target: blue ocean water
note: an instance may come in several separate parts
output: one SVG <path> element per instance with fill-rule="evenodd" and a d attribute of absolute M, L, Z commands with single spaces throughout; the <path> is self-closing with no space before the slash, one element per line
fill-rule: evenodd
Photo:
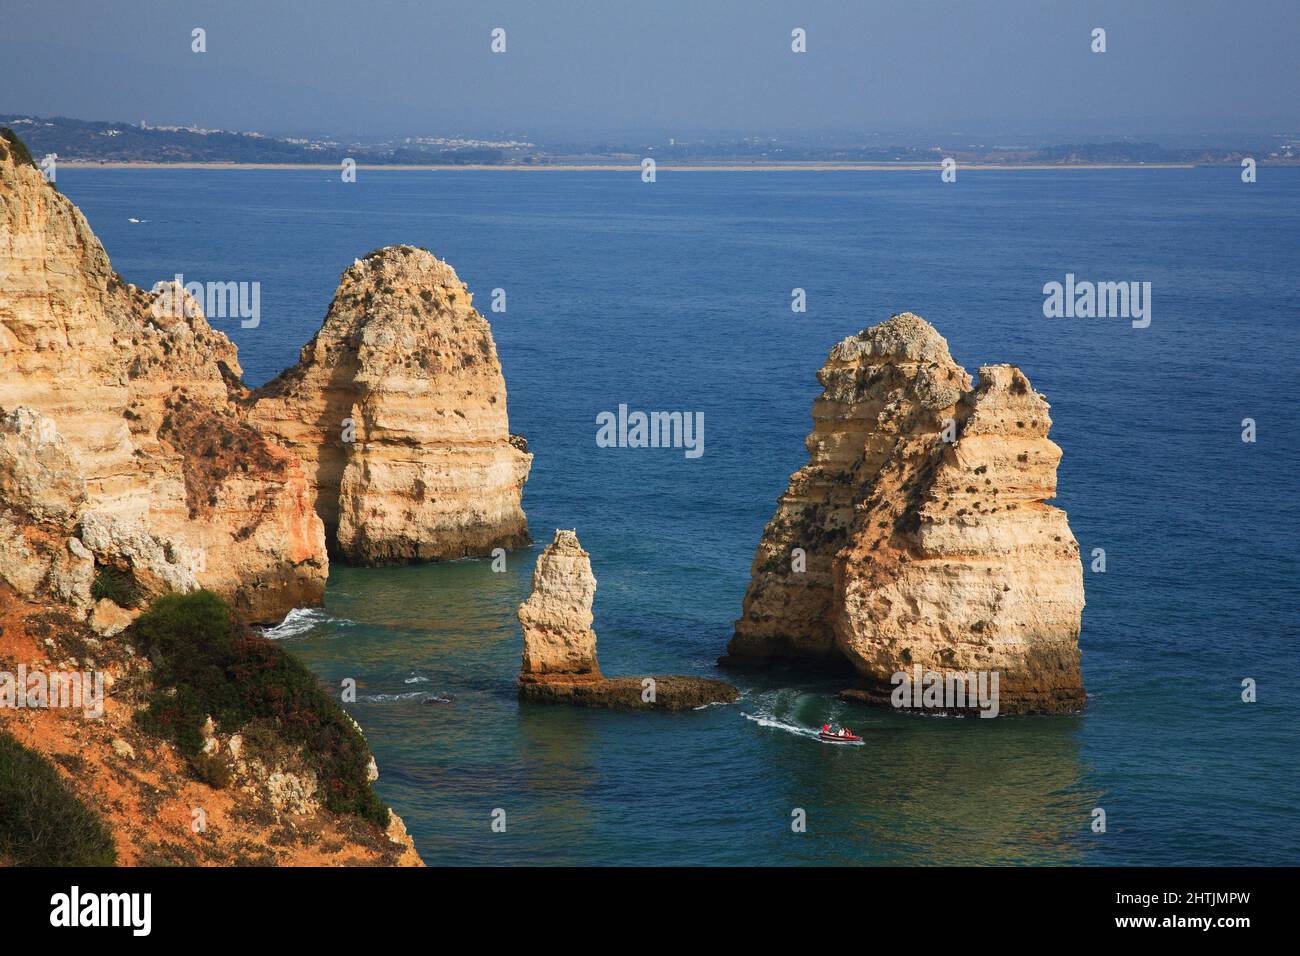
<path fill-rule="evenodd" d="M 353 185 L 326 171 L 60 169 L 59 187 L 83 208 L 121 274 L 145 288 L 162 278 L 261 282 L 259 327 L 216 322 L 237 344 L 249 384 L 259 384 L 293 361 L 320 323 L 341 271 L 355 258 L 390 242 L 423 245 L 453 264 L 492 323 L 508 383 L 511 422 L 536 455 L 524 502 L 534 536 L 544 543 L 556 527 L 577 528 L 599 578 L 595 623 L 606 673 L 711 673 L 738 615 L 756 543 L 790 472 L 802 464 L 817 370 L 835 341 L 906 309 L 934 322 L 962 364 L 1015 362 L 1052 404 L 1054 440 L 1064 448 L 1059 498 L 1085 555 L 1104 547 L 1107 572 L 1088 574 L 1081 646 L 1089 706 L 1080 716 L 985 720 L 903 717 L 837 702 L 838 686 L 786 673 L 740 678 L 742 701 L 685 715 L 624 714 L 519 705 L 513 692 L 521 645 L 514 609 L 526 595 L 536 549 L 511 554 L 505 575 L 478 561 L 382 570 L 335 567 L 324 611 L 299 615 L 275 633 L 325 680 L 358 679 L 357 716 L 381 765 L 380 793 L 400 812 L 429 864 L 945 864 L 958 863 L 1191 864 L 1296 863 L 1300 839 L 1297 797 L 1298 411 L 1292 396 L 1300 348 L 1300 170 L 1263 168 L 1252 186 L 1231 169 L 968 172 L 944 186 L 936 173 L 663 173 L 649 186 L 633 172 L 364 172 Z M 618 407 L 705 412 L 705 455 L 595 447 L 595 415 Z M 1141 330 L 1120 319 L 1044 319 L 1042 285 L 1070 272 L 1082 279 L 1152 282 L 1152 324 Z M 829 718 L 873 730 L 863 748 L 821 746 L 805 730 Z M 487 312 L 493 287 L 507 290 L 507 312 Z M 808 313 L 791 313 L 793 288 L 806 289 Z M 1258 681 L 1258 702 L 1241 702 L 1242 679 Z M 1257 422 L 1258 441 L 1242 443 L 1243 418 Z M 1106 810 L 1106 833 L 1092 832 L 1093 809 Z M 807 833 L 791 832 L 794 810 L 806 811 Z M 505 810 L 506 833 L 490 829 L 495 809 Z"/>

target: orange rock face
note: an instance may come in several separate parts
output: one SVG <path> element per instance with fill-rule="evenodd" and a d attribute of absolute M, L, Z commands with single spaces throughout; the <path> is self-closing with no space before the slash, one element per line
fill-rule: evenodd
<path fill-rule="evenodd" d="M 1078 641 L 1084 597 L 1079 549 L 1063 511 L 1044 503 L 1055 495 L 1060 449 L 1048 439 L 1048 406 L 1019 369 L 1005 365 L 981 367 L 976 384 L 951 358 L 945 341 L 927 322 L 907 312 L 836 345 L 818 377 L 826 389 L 814 405 L 809 464 L 795 473 L 759 546 L 743 611 L 723 662 L 753 665 L 783 658 L 825 666 L 851 664 L 862 680 L 856 694 L 881 703 L 890 699 L 894 675 L 917 667 L 929 672 L 999 672 L 1002 713 L 1059 712 L 1077 709 L 1084 702 Z"/>
<path fill-rule="evenodd" d="M 21 600 L 0 581 L 0 660 L 24 663 L 32 674 L 67 669 L 68 656 L 80 653 L 79 668 L 100 673 L 105 685 L 100 718 L 88 718 L 81 707 L 0 707 L 0 729 L 51 760 L 68 787 L 103 819 L 116 844 L 119 865 L 188 866 L 423 866 L 401 819 L 393 813 L 387 832 L 355 816 L 335 814 L 321 807 L 315 778 L 298 755 L 283 749 L 283 760 L 251 759 L 241 734 L 214 733 L 211 719 L 204 729 L 204 753 L 220 752 L 234 769 L 232 784 L 220 790 L 196 779 L 188 762 L 173 745 L 143 731 L 134 716 L 149 694 L 148 661 L 125 650 L 123 642 L 106 640 L 92 646 L 94 619 L 86 624 L 65 616 L 62 609 L 34 605 Z M 200 839 L 194 830 L 197 808 L 206 829 Z"/>

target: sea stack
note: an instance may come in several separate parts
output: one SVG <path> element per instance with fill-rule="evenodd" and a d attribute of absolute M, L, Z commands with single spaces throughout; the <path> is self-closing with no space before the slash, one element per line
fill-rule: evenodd
<path fill-rule="evenodd" d="M 715 679 L 675 676 L 606 678 L 601 674 L 596 655 L 596 635 L 592 628 L 596 582 L 588 554 L 581 546 L 575 531 L 557 529 L 553 540 L 538 557 L 529 598 L 520 606 L 518 614 L 523 633 L 524 649 L 519 684 L 521 699 L 568 703 L 592 707 L 631 709 L 688 710 L 714 703 L 731 703 L 739 696 L 736 687 Z"/>
<path fill-rule="evenodd" d="M 279 620 L 289 609 L 321 602 L 327 569 L 322 523 L 313 510 L 311 489 L 298 459 L 241 421 L 236 404 L 240 371 L 233 344 L 210 326 L 198 304 L 176 289 L 147 293 L 121 280 L 79 209 L 45 179 L 15 135 L 6 131 L 0 139 L 0 470 L 0 574 L 22 599 L 63 603 L 84 619 L 91 612 L 90 585 L 97 570 L 110 569 L 131 579 L 144 598 L 166 591 L 207 587 L 223 595 L 247 620 Z"/>
<path fill-rule="evenodd" d="M 596 634 L 592 629 L 594 600 L 597 582 L 592 571 L 589 555 L 580 545 L 575 531 L 557 529 L 553 542 L 547 546 L 539 557 L 534 571 L 530 597 L 519 607 L 518 616 L 523 630 L 524 646 L 522 674 L 527 675 L 561 675 L 574 681 L 599 680 L 601 676 L 596 656 Z"/>
<path fill-rule="evenodd" d="M 826 668 L 851 665 L 859 679 L 847 696 L 888 704 L 896 674 L 998 672 L 1001 714 L 1077 711 L 1084 703 L 1078 642 L 1084 597 L 1079 549 L 1063 511 L 1045 503 L 1056 494 L 1056 471 L 1062 452 L 1049 438 L 1049 406 L 1018 368 L 1006 364 L 981 367 L 976 382 L 952 359 L 944 338 L 919 316 L 904 313 L 835 345 L 818 378 L 825 389 L 814 405 L 808 464 L 795 473 L 760 541 L 745 602 L 723 665 L 761 667 L 780 661 Z"/>
<path fill-rule="evenodd" d="M 449 265 L 422 249 L 404 245 L 380 248 L 345 270 L 320 331 L 301 351 L 300 361 L 250 397 L 249 420 L 295 452 L 303 460 L 331 549 L 348 562 L 371 565 L 480 556 L 530 543 L 520 497 L 532 460 L 524 440 L 509 433 L 505 383 L 489 325 L 473 307 L 471 293 Z"/>

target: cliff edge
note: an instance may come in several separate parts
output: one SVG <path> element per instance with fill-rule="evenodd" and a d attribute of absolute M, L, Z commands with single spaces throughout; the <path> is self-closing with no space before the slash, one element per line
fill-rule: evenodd
<path fill-rule="evenodd" d="M 247 620 L 277 620 L 294 607 L 318 604 L 323 596 L 327 565 L 322 522 L 313 510 L 309 483 L 298 459 L 242 422 L 232 396 L 241 375 L 233 344 L 209 326 L 198 304 L 168 287 L 149 294 L 120 280 L 81 212 L 29 163 L 15 138 L 0 138 L 0 471 L 0 576 L 24 599 L 52 598 L 85 617 L 91 612 L 90 585 L 97 570 L 108 569 L 131 577 L 146 597 L 203 587 L 222 593 Z"/>

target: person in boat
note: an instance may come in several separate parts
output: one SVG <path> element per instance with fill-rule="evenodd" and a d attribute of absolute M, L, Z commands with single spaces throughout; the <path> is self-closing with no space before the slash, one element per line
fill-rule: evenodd
<path fill-rule="evenodd" d="M 829 723 L 823 724 L 822 732 L 828 734 L 830 733 L 830 727 Z"/>

